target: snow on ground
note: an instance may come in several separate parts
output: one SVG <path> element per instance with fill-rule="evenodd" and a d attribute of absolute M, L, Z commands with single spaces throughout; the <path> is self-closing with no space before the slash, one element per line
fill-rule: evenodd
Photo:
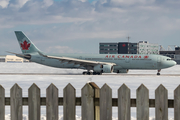
<path fill-rule="evenodd" d="M 137 74 L 140 76 L 130 76 L 110 75 L 106 75 L 98 76 L 100 75 L 92 76 L 85 76 L 81 75 L 83 70 L 69 69 L 63 69 L 48 67 L 40 65 L 33 63 L 0 63 L 0 73 L 64 73 L 64 75 L 0 75 L 0 84 L 4 87 L 6 91 L 5 90 L 6 97 L 10 97 L 10 88 L 17 82 L 23 90 L 23 97 L 28 97 L 28 89 L 34 82 L 38 85 L 41 90 L 41 97 L 46 97 L 46 89 L 52 82 L 56 85 L 59 90 L 59 97 L 63 97 L 63 88 L 70 82 L 76 89 L 76 96 L 79 97 L 81 96 L 81 88 L 89 81 L 95 82 L 100 88 L 106 83 L 112 88 L 113 98 L 117 98 L 117 91 L 120 86 L 124 83 L 131 89 L 131 98 L 136 98 L 136 89 L 143 83 L 149 90 L 149 98 L 155 98 L 155 90 L 161 83 L 167 88 L 168 92 L 168 98 L 173 100 L 173 92 L 176 87 L 180 84 L 179 80 L 180 76 L 157 76 L 153 75 L 145 76 L 138 74 L 155 74 L 158 72 L 155 70 L 130 70 L 128 74 Z M 160 74 L 179 74 L 180 70 L 180 65 L 173 66 L 175 67 L 162 70 Z M 24 105 L 23 110 L 23 120 L 28 120 L 28 107 Z M 80 120 L 81 112 L 81 107 L 77 106 L 76 108 L 77 120 Z M 6 108 L 6 120 L 10 120 L 10 108 L 8 105 Z M 136 116 L 136 108 L 131 108 L 131 112 L 132 120 L 135 120 Z M 154 108 L 150 108 L 150 120 L 153 120 L 155 116 L 155 112 Z M 41 106 L 42 119 L 40 120 L 45 120 L 46 108 Z M 113 120 L 117 120 L 117 107 L 113 107 Z M 60 115 L 59 120 L 63 120 L 63 108 L 61 105 L 59 108 L 59 113 Z M 169 109 L 169 120 L 172 120 L 174 115 L 172 114 L 174 113 L 173 109 Z"/>

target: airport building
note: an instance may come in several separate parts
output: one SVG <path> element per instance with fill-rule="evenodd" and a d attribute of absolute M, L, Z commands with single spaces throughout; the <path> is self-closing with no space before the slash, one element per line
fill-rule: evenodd
<path fill-rule="evenodd" d="M 166 56 L 171 58 L 177 62 L 177 64 L 180 64 L 180 47 L 175 47 L 175 50 L 169 50 L 161 49 L 159 52 L 160 55 Z"/>
<path fill-rule="evenodd" d="M 99 50 L 100 54 L 118 54 L 118 43 L 100 43 L 99 46 Z"/>
<path fill-rule="evenodd" d="M 0 62 L 14 63 L 18 63 L 29 62 L 28 60 L 15 56 L 11 55 L 7 55 L 5 56 L 0 56 Z"/>
<path fill-rule="evenodd" d="M 140 54 L 159 54 L 159 45 L 158 44 L 154 44 L 150 43 L 147 41 L 141 41 L 138 43 L 139 47 L 139 51 L 138 49 L 139 53 Z"/>
<path fill-rule="evenodd" d="M 157 44 L 152 44 L 146 41 L 140 41 L 137 43 L 124 42 L 112 43 L 100 43 L 99 46 L 99 53 L 102 54 L 159 54 L 159 45 Z"/>
<path fill-rule="evenodd" d="M 0 56 L 0 62 L 5 62 L 6 60 L 6 56 Z"/>

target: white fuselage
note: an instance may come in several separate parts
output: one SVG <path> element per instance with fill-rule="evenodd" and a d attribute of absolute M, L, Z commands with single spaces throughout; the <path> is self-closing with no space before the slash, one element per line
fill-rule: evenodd
<path fill-rule="evenodd" d="M 75 58 L 77 59 L 94 61 L 107 62 L 113 63 L 117 64 L 114 67 L 114 71 L 124 69 L 159 69 L 157 70 L 162 69 L 170 67 L 176 65 L 176 62 L 172 60 L 168 57 L 159 55 L 154 55 L 128 54 L 63 54 L 59 55 L 54 55 L 52 56 L 65 57 Z M 73 63 L 60 61 L 56 59 L 47 58 L 39 55 L 40 54 L 36 53 L 30 55 L 32 56 L 30 60 L 37 63 L 53 67 L 62 68 L 74 68 L 87 69 Z"/>

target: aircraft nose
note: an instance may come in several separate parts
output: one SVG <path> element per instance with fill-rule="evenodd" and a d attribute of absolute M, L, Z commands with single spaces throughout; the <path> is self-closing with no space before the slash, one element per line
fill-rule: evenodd
<path fill-rule="evenodd" d="M 172 61 L 171 64 L 173 66 L 177 64 L 176 61 Z"/>
<path fill-rule="evenodd" d="M 176 64 L 177 66 L 177 62 L 175 61 L 173 61 L 175 66 Z"/>
<path fill-rule="evenodd" d="M 176 62 L 172 60 L 173 61 L 168 61 L 165 66 L 170 67 L 175 66 L 177 63 Z"/>

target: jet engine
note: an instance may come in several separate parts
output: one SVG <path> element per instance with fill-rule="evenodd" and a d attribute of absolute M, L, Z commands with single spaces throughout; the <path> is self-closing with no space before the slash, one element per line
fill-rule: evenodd
<path fill-rule="evenodd" d="M 93 72 L 102 73 L 112 73 L 114 69 L 113 65 L 96 65 L 97 66 L 94 66 L 93 70 L 95 71 Z"/>

